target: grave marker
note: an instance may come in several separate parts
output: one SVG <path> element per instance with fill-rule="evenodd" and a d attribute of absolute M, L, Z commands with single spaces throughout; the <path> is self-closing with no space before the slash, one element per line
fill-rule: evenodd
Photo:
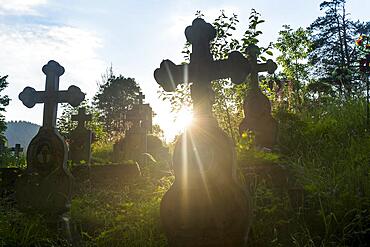
<path fill-rule="evenodd" d="M 260 52 L 259 48 L 255 45 L 251 45 L 247 47 L 247 51 L 250 67 L 249 89 L 243 103 L 244 113 L 245 118 L 242 121 L 239 127 L 240 134 L 247 130 L 253 131 L 255 135 L 255 144 L 259 147 L 272 148 L 276 142 L 277 130 L 277 123 L 271 114 L 271 104 L 268 98 L 264 95 L 259 87 L 258 77 L 258 73 L 263 72 L 267 72 L 272 75 L 277 68 L 277 65 L 270 59 L 265 63 L 258 63 L 257 58 Z"/>
<path fill-rule="evenodd" d="M 71 161 L 75 164 L 80 164 L 81 162 L 85 162 L 90 165 L 91 161 L 91 151 L 92 135 L 92 131 L 86 128 L 85 123 L 92 120 L 92 114 L 86 114 L 86 108 L 78 108 L 78 115 L 72 115 L 72 121 L 77 121 L 78 123 L 77 127 L 71 133 L 69 149 L 69 157 Z"/>
<path fill-rule="evenodd" d="M 31 108 L 37 103 L 44 103 L 43 125 L 38 132 L 29 145 L 27 152 L 27 168 L 24 174 L 17 180 L 16 187 L 16 197 L 17 205 L 21 210 L 42 213 L 54 228 L 62 228 L 65 232 L 66 238 L 70 241 L 69 219 L 68 214 L 70 206 L 71 184 L 71 176 L 66 166 L 67 158 L 67 148 L 64 140 L 58 132 L 56 128 L 57 107 L 59 103 L 67 102 L 76 108 L 83 100 L 85 96 L 77 86 L 71 86 L 66 90 L 59 91 L 59 77 L 64 74 L 64 68 L 57 62 L 51 60 L 41 69 L 46 76 L 46 82 L 45 91 L 37 91 L 31 87 L 27 87 L 20 93 L 19 98 L 26 107 Z"/>
<path fill-rule="evenodd" d="M 251 219 L 249 200 L 235 181 L 235 153 L 231 139 L 221 130 L 212 114 L 212 107 L 214 95 L 211 85 L 212 80 L 227 78 L 231 78 L 232 82 L 238 84 L 242 83 L 250 72 L 251 67 L 248 60 L 239 52 L 235 51 L 230 53 L 227 59 L 214 61 L 209 47 L 210 43 L 216 36 L 216 31 L 214 27 L 200 18 L 196 18 L 190 26 L 186 28 L 185 33 L 188 42 L 192 43 L 192 51 L 189 64 L 181 65 L 176 65 L 169 60 L 164 60 L 154 74 L 156 81 L 167 91 L 173 91 L 179 83 L 192 82 L 191 89 L 191 96 L 193 100 L 194 122 L 180 137 L 175 146 L 173 161 L 173 167 L 175 174 L 175 180 L 173 184 L 163 197 L 161 204 L 161 218 L 170 246 L 205 246 L 244 246 Z"/>

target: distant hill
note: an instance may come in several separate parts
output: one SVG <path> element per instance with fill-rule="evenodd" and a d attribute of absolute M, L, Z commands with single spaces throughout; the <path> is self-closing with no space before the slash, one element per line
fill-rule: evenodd
<path fill-rule="evenodd" d="M 40 127 L 39 125 L 30 122 L 24 121 L 9 121 L 11 122 L 7 122 L 7 128 L 5 132 L 5 137 L 7 138 L 8 142 L 8 147 L 14 147 L 14 145 L 18 143 L 26 150 L 29 144 L 32 139 L 37 133 Z"/>

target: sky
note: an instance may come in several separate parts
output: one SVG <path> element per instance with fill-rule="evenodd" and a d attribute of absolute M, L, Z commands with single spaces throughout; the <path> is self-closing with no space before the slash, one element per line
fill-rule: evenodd
<path fill-rule="evenodd" d="M 8 75 L 9 87 L 2 92 L 12 99 L 4 114 L 7 120 L 25 120 L 41 125 L 43 104 L 38 104 L 32 109 L 26 108 L 18 98 L 18 94 L 28 85 L 38 90 L 45 90 L 45 77 L 40 68 L 50 60 L 56 60 L 64 67 L 66 72 L 60 79 L 60 90 L 65 90 L 71 85 L 76 85 L 86 94 L 86 98 L 91 99 L 98 89 L 97 82 L 101 81 L 101 76 L 112 64 L 115 74 L 135 78 L 146 97 L 145 102 L 150 104 L 156 114 L 154 121 L 164 130 L 167 140 L 171 140 L 184 126 L 181 118 L 174 122 L 176 116 L 171 113 L 169 102 L 163 102 L 159 97 L 159 87 L 153 77 L 153 73 L 163 59 L 169 59 L 176 63 L 180 63 L 184 60 L 181 51 L 185 42 L 184 29 L 191 24 L 197 10 L 203 12 L 205 21 L 212 22 L 223 9 L 227 15 L 238 14 L 240 22 L 236 34 L 241 36 L 246 27 L 251 9 L 256 9 L 266 21 L 261 25 L 263 33 L 261 40 L 262 45 L 276 40 L 279 31 L 285 23 L 295 28 L 306 27 L 319 16 L 323 15 L 319 8 L 320 0 L 196 0 L 172 1 L 144 0 L 140 1 L 112 0 L 99 1 L 95 0 L 0 0 L 0 76 Z M 347 0 L 347 9 L 353 20 L 370 21 L 370 1 L 360 0 Z"/>

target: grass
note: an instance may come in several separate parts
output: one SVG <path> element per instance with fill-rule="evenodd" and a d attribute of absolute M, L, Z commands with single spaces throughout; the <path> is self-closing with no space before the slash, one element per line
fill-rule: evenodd
<path fill-rule="evenodd" d="M 370 165 L 370 133 L 366 125 L 364 105 L 359 101 L 333 102 L 322 107 L 299 113 L 278 112 L 276 116 L 279 122 L 279 153 L 268 153 L 251 149 L 239 149 L 240 162 L 250 165 L 281 164 L 287 166 L 294 181 L 290 188 L 276 188 L 265 179 L 249 182 L 254 208 L 253 223 L 248 241 L 250 246 L 308 246 L 312 247 L 331 246 L 367 246 L 367 240 L 370 235 Z M 145 172 L 146 176 L 128 184 L 123 182 L 102 188 L 86 187 L 84 191 L 73 198 L 71 211 L 73 228 L 79 237 L 81 246 L 168 246 L 159 221 L 159 203 L 174 177 L 155 174 L 151 174 L 151 170 L 162 169 L 160 165 Z M 2 201 L 0 208 L 0 246 L 59 246 L 64 243 L 45 227 L 45 223 L 42 217 L 23 214 L 14 209 L 14 205 Z M 102 151 L 99 157 L 105 157 L 106 151 Z"/>

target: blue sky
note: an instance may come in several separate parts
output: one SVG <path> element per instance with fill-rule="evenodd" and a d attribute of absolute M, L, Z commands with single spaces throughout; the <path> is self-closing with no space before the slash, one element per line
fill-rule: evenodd
<path fill-rule="evenodd" d="M 142 88 L 146 98 L 146 102 L 150 103 L 157 114 L 154 121 L 160 124 L 170 138 L 180 130 L 181 123 L 174 123 L 169 104 L 161 101 L 158 96 L 158 87 L 153 77 L 153 72 L 159 65 L 162 60 L 168 58 L 177 63 L 182 61 L 181 51 L 185 41 L 184 30 L 186 26 L 190 25 L 196 11 L 201 10 L 208 22 L 212 22 L 222 8 L 228 14 L 235 13 L 239 15 L 239 35 L 245 29 L 251 8 L 256 9 L 266 21 L 262 26 L 262 45 L 276 40 L 278 32 L 284 24 L 290 24 L 293 28 L 308 26 L 314 19 L 323 14 L 319 9 L 320 0 L 230 0 L 226 1 L 216 0 L 157 1 L 159 0 L 128 1 L 56 0 L 0 0 L 0 75 L 9 75 L 9 86 L 5 92 L 12 100 L 5 114 L 7 120 L 27 120 L 41 125 L 43 105 L 38 105 L 31 109 L 26 108 L 18 99 L 18 94 L 27 86 L 31 86 L 38 90 L 44 90 L 45 77 L 40 68 L 49 60 L 54 59 L 64 66 L 67 72 L 61 77 L 60 89 L 66 89 L 69 85 L 76 84 L 90 98 L 94 95 L 97 89 L 96 83 L 111 63 L 116 74 L 135 78 Z M 370 21 L 370 1 L 347 0 L 347 8 L 354 20 Z"/>

